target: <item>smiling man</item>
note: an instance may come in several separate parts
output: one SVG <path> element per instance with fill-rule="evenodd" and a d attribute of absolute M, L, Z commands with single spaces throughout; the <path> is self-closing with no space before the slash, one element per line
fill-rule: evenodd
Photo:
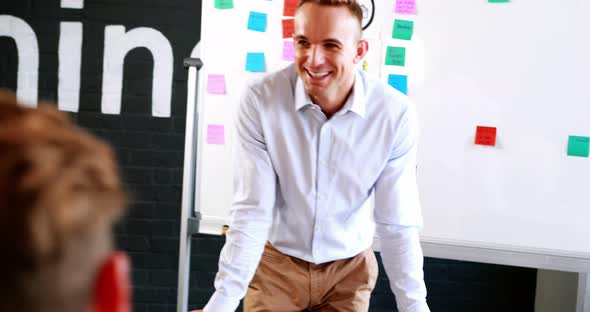
<path fill-rule="evenodd" d="M 352 87 L 355 80 L 354 70 L 357 63 L 361 60 L 368 50 L 368 45 L 366 41 L 361 39 L 362 30 L 357 15 L 362 13 L 354 6 L 347 7 L 344 3 L 340 5 L 328 5 L 322 3 L 328 1 L 307 1 L 300 4 L 295 17 L 295 28 L 294 41 L 296 49 L 295 63 L 297 72 L 303 83 L 305 91 L 310 97 L 313 103 L 319 105 L 328 118 L 341 108 L 352 91 Z M 338 4 L 338 0 L 330 3 Z"/>
<path fill-rule="evenodd" d="M 416 182 L 416 152 L 417 130 L 415 111 L 405 96 L 382 82 L 368 77 L 356 67 L 368 51 L 368 43 L 362 39 L 362 10 L 355 0 L 302 0 L 295 14 L 294 42 L 296 51 L 295 64 L 267 76 L 249 88 L 242 98 L 237 120 L 236 168 L 234 201 L 230 213 L 230 229 L 220 256 L 219 269 L 215 282 L 216 291 L 203 310 L 213 312 L 234 311 L 244 296 L 244 311 L 368 311 L 371 293 L 376 283 L 379 268 L 372 247 L 374 234 L 380 238 L 382 260 L 400 311 L 429 311 L 423 277 L 423 257 L 419 241 L 419 232 L 422 222 Z M 375 195 L 374 206 L 365 203 L 371 194 Z"/>

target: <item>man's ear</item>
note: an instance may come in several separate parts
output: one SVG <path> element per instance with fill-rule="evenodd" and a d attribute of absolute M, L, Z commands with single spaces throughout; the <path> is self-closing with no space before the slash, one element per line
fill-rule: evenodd
<path fill-rule="evenodd" d="M 128 256 L 122 252 L 113 252 L 102 264 L 98 272 L 94 287 L 93 312 L 131 312 L 130 283 L 129 277 L 130 263 Z"/>
<path fill-rule="evenodd" d="M 368 52 L 368 42 L 366 39 L 362 39 L 358 41 L 357 46 L 357 52 L 354 59 L 354 63 L 356 64 L 360 62 Z"/>

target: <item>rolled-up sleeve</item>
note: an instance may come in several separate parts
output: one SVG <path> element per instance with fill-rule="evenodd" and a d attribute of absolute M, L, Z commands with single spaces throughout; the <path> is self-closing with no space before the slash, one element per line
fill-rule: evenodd
<path fill-rule="evenodd" d="M 418 127 L 416 114 L 412 105 L 408 105 L 396 123 L 393 147 L 388 162 L 379 177 L 375 185 L 375 211 L 376 233 L 379 239 L 381 254 L 385 270 L 389 278 L 391 288 L 395 295 L 399 312 L 428 312 L 429 308 L 426 302 L 426 290 L 423 273 L 423 255 L 419 239 L 419 231 L 422 225 L 422 218 L 416 180 L 416 153 L 418 133 Z"/>
<path fill-rule="evenodd" d="M 236 120 L 236 141 L 234 145 L 234 196 L 230 213 L 229 230 L 226 235 L 226 242 L 220 254 L 219 266 L 215 281 L 215 292 L 203 310 L 207 312 L 216 312 L 235 311 L 241 299 L 245 296 L 249 283 L 253 277 L 261 257 L 272 221 L 272 211 L 275 199 L 276 175 L 266 145 L 263 130 L 259 105 L 251 91 L 247 91 L 242 98 Z"/>

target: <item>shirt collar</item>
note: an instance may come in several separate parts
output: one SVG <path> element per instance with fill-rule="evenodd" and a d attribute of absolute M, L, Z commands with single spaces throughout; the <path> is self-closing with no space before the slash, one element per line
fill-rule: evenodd
<path fill-rule="evenodd" d="M 349 110 L 357 114 L 361 117 L 365 117 L 366 110 L 365 87 L 365 83 L 364 85 L 365 80 L 362 75 L 360 70 L 357 70 L 355 74 L 355 81 L 353 87 L 353 91 L 347 100 L 347 102 L 341 111 L 345 112 Z"/>
<path fill-rule="evenodd" d="M 295 106 L 296 110 L 299 110 L 304 107 L 308 105 L 312 105 L 313 103 L 311 99 L 307 93 L 305 91 L 302 79 L 298 76 L 297 77 L 295 88 Z"/>
<path fill-rule="evenodd" d="M 361 117 L 365 117 L 366 109 L 364 78 L 359 69 L 355 73 L 355 80 L 353 86 L 353 90 L 351 94 L 347 99 L 342 109 L 334 115 L 340 115 L 345 113 L 349 110 L 357 114 Z M 310 97 L 305 91 L 302 79 L 298 76 L 296 81 L 295 90 L 295 109 L 298 110 L 308 105 L 312 105 L 313 103 Z"/>

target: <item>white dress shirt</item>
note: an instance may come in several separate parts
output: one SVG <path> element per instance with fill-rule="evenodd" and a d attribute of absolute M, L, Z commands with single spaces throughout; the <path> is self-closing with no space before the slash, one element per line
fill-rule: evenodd
<path fill-rule="evenodd" d="M 422 220 L 416 182 L 416 152 L 417 126 L 415 110 L 407 97 L 382 82 L 369 78 L 361 71 L 356 71 L 353 91 L 342 108 L 328 120 L 318 105 L 314 104 L 304 90 L 303 83 L 292 66 L 268 75 L 248 88 L 241 101 L 236 123 L 234 198 L 230 213 L 230 228 L 220 255 L 219 268 L 215 281 L 216 290 L 206 306 L 205 311 L 217 312 L 234 311 L 245 294 L 257 267 L 267 240 L 281 252 L 316 264 L 353 257 L 372 245 L 375 231 L 380 240 L 383 263 L 400 312 L 429 311 L 425 298 L 426 292 L 423 277 L 423 257 L 419 241 L 419 230 Z M 374 207 L 365 203 L 373 191 L 375 195 Z"/>

